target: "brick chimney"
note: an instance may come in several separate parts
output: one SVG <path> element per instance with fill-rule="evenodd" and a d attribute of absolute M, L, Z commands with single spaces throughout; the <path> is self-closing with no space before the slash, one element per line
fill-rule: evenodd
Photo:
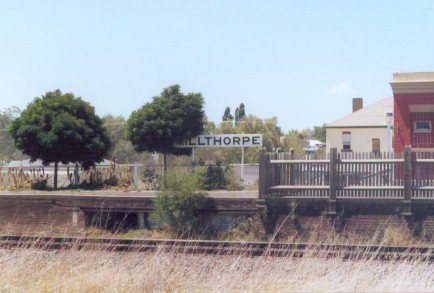
<path fill-rule="evenodd" d="M 363 108 L 363 98 L 353 98 L 352 103 L 352 112 L 358 111 L 359 110 Z"/>

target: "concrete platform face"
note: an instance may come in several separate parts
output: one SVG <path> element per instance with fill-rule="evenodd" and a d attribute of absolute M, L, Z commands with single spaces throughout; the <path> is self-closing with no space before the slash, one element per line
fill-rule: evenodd
<path fill-rule="evenodd" d="M 157 196 L 157 191 L 124 191 L 108 190 L 86 191 L 40 191 L 27 190 L 23 191 L 0 191 L 0 201 L 2 198 L 17 197 L 21 197 L 42 198 L 42 199 L 63 197 L 86 198 L 127 198 L 131 199 L 136 198 L 138 199 L 143 198 L 153 198 Z M 209 198 L 215 198 L 254 199 L 258 199 L 258 191 L 209 191 L 207 193 Z"/>
<path fill-rule="evenodd" d="M 157 195 L 156 191 L 129 192 L 108 190 L 100 191 L 57 191 L 45 192 L 28 190 L 19 192 L 5 191 L 0 191 L 0 228 L 4 229 L 0 233 L 8 233 L 8 229 L 14 233 L 23 233 L 35 231 L 77 231 L 85 227 L 86 215 L 98 213 L 114 213 L 142 215 L 148 214 L 154 210 L 154 201 Z M 243 191 L 239 192 L 217 191 L 208 193 L 208 197 L 200 213 L 208 215 L 231 214 L 252 214 L 257 212 L 256 202 L 258 191 Z M 4 227 L 9 227 L 6 231 Z"/>

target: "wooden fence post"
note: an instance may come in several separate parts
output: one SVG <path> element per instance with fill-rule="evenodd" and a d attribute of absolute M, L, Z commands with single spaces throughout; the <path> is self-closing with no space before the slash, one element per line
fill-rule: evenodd
<path fill-rule="evenodd" d="M 295 175 L 294 164 L 290 164 L 289 169 L 289 185 L 293 186 L 294 184 L 295 186 Z M 294 149 L 291 148 L 290 153 L 290 160 L 294 160 Z"/>
<path fill-rule="evenodd" d="M 338 182 L 337 177 L 337 165 L 338 161 L 337 154 L 337 149 L 335 148 L 331 148 L 330 151 L 330 155 L 329 176 L 329 191 L 328 210 L 328 214 L 333 216 L 337 214 L 337 210 L 336 191 Z"/>
<path fill-rule="evenodd" d="M 136 161 L 134 164 L 134 185 L 137 189 L 138 185 L 138 164 Z"/>
<path fill-rule="evenodd" d="M 263 149 L 262 149 L 260 153 L 259 172 L 259 199 L 264 199 L 268 193 L 269 185 L 270 184 L 269 179 L 269 159 L 265 148 Z"/>
<path fill-rule="evenodd" d="M 403 170 L 404 182 L 404 192 L 403 209 L 401 215 L 406 216 L 411 216 L 412 214 L 411 206 L 412 184 L 412 174 L 413 176 L 412 167 L 412 151 L 411 147 L 405 147 L 404 150 L 404 166 Z"/>

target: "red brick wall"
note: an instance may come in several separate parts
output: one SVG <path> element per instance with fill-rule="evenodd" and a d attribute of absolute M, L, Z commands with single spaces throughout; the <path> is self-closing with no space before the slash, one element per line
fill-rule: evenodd
<path fill-rule="evenodd" d="M 411 143 L 412 128 L 411 121 L 411 115 L 409 106 L 415 104 L 434 104 L 434 93 L 416 93 L 414 94 L 394 94 L 394 150 L 398 152 L 403 151 L 405 145 L 410 145 Z"/>

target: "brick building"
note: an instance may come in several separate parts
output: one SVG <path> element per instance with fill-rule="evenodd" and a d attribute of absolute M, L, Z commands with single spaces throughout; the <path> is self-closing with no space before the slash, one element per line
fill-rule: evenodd
<path fill-rule="evenodd" d="M 434 113 L 434 72 L 415 72 L 411 73 L 393 73 L 393 82 L 390 82 L 393 92 L 394 122 L 394 150 L 398 152 L 402 151 L 406 145 L 410 146 L 414 149 L 421 151 L 434 150 L 434 137 L 433 133 Z"/>

